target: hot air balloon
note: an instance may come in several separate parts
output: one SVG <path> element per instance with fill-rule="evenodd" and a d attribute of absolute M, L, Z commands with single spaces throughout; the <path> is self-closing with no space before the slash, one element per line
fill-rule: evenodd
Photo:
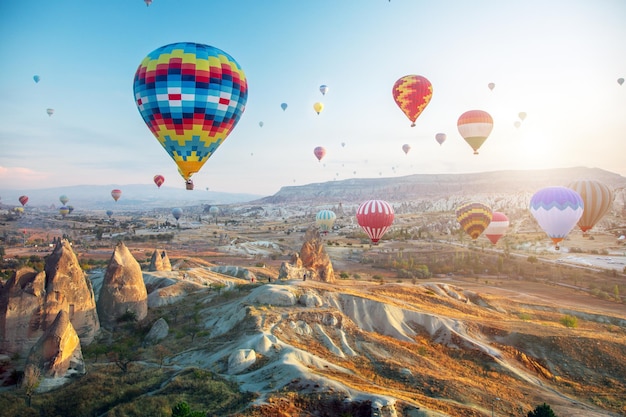
<path fill-rule="evenodd" d="M 69 215 L 69 208 L 65 206 L 63 206 L 59 208 L 59 215 L 60 213 L 62 217 L 65 217 L 68 213 Z"/>
<path fill-rule="evenodd" d="M 342 142 L 341 145 L 343 147 L 345 147 L 346 143 L 344 142 Z"/>
<path fill-rule="evenodd" d="M 624 78 L 618 78 L 617 81 L 620 86 L 624 83 Z"/>
<path fill-rule="evenodd" d="M 112 217 L 113 213 L 113 211 L 112 210 L 108 210 L 107 209 L 106 214 L 110 219 Z"/>
<path fill-rule="evenodd" d="M 519 121 L 515 121 L 514 124 L 515 128 L 517 128 L 521 127 L 521 122 Z"/>
<path fill-rule="evenodd" d="M 491 82 L 489 83 L 488 84 L 488 88 L 492 91 L 493 91 L 495 87 L 495 83 Z"/>
<path fill-rule="evenodd" d="M 259 124 L 260 127 L 263 127 L 264 123 L 263 121 L 260 121 Z"/>
<path fill-rule="evenodd" d="M 437 133 L 435 136 L 436 141 L 441 145 L 444 143 L 447 137 L 448 136 L 444 133 Z"/>
<path fill-rule="evenodd" d="M 405 154 L 408 154 L 409 150 L 410 152 L 411 146 L 409 144 L 405 144 L 402 146 L 402 150 L 403 150 Z"/>
<path fill-rule="evenodd" d="M 324 104 L 320 102 L 315 102 L 313 106 L 314 109 L 318 115 L 322 112 L 324 108 Z"/>
<path fill-rule="evenodd" d="M 148 8 L 152 3 L 153 0 L 144 0 L 145 3 Z"/>
<path fill-rule="evenodd" d="M 244 111 L 248 93 L 248 88 L 245 74 L 237 62 L 225 52 L 212 46 L 201 44 L 184 42 L 166 45 L 154 50 L 141 62 L 134 76 L 133 91 L 138 110 L 149 129 L 177 165 L 181 176 L 185 179 L 187 189 L 193 189 L 189 184 L 194 173 L 198 172 L 228 136 L 239 120 Z"/>
<path fill-rule="evenodd" d="M 578 222 L 582 215 L 584 208 L 584 203 L 581 196 L 575 191 L 566 187 L 554 186 L 541 189 L 532 196 L 530 203 L 530 211 L 533 216 L 539 225 L 552 240 L 555 245 L 555 249 L 559 249 L 558 245 Z"/>
<path fill-rule="evenodd" d="M 161 187 L 165 180 L 164 176 L 159 174 L 158 174 L 153 177 L 153 180 L 155 184 L 156 184 L 159 189 Z"/>
<path fill-rule="evenodd" d="M 117 202 L 120 197 L 121 197 L 122 191 L 118 189 L 114 189 L 111 191 L 111 195 L 116 202 Z"/>
<path fill-rule="evenodd" d="M 417 75 L 407 75 L 397 80 L 394 84 L 392 91 L 393 98 L 398 106 L 412 123 L 411 126 L 414 127 L 417 119 L 429 103 L 432 97 L 433 92 L 432 85 L 425 77 Z"/>
<path fill-rule="evenodd" d="M 180 208 L 173 208 L 171 214 L 172 212 L 173 217 L 178 221 L 182 215 L 182 209 Z"/>
<path fill-rule="evenodd" d="M 23 195 L 19 197 L 18 200 L 21 204 L 23 206 L 25 206 L 27 203 L 29 199 L 28 196 L 24 195 Z"/>
<path fill-rule="evenodd" d="M 38 83 L 40 81 L 40 77 L 39 75 L 35 75 L 34 74 L 33 79 L 35 82 L 36 83 Z"/>
<path fill-rule="evenodd" d="M 284 112 L 287 109 L 288 105 L 287 103 L 281 103 L 281 107 Z"/>
<path fill-rule="evenodd" d="M 457 122 L 458 131 L 468 144 L 473 148 L 475 156 L 478 154 L 478 150 L 490 134 L 493 128 L 493 119 L 487 112 L 480 110 L 472 110 L 464 113 L 460 116 Z"/>
<path fill-rule="evenodd" d="M 579 180 L 573 182 L 568 185 L 569 188 L 577 192 L 583 200 L 584 208 L 582 215 L 577 223 L 584 235 L 609 211 L 613 203 L 614 196 L 612 191 L 608 186 L 597 180 Z"/>
<path fill-rule="evenodd" d="M 520 112 L 519 111 L 518 116 L 521 121 L 524 121 L 527 116 L 527 113 L 525 112 Z"/>
<path fill-rule="evenodd" d="M 318 160 L 319 162 L 324 157 L 326 153 L 326 149 L 324 147 L 320 146 L 319 146 L 314 149 L 314 154 Z"/>
<path fill-rule="evenodd" d="M 52 108 L 47 108 L 46 113 L 51 117 L 54 113 L 54 109 Z"/>
<path fill-rule="evenodd" d="M 22 207 L 14 207 L 13 210 L 15 213 L 19 213 L 20 214 L 24 213 L 24 208 Z"/>
<path fill-rule="evenodd" d="M 59 201 L 63 204 L 61 205 L 65 205 L 69 200 L 69 198 L 65 195 L 61 195 L 59 198 Z"/>
<path fill-rule="evenodd" d="M 457 220 L 465 232 L 474 240 L 478 238 L 485 230 L 489 225 L 492 219 L 492 211 L 490 207 L 484 204 L 476 202 L 471 202 L 462 205 L 457 208 L 455 212 Z"/>
<path fill-rule="evenodd" d="M 219 208 L 216 206 L 211 206 L 209 210 L 209 213 L 215 217 L 219 214 Z"/>
<path fill-rule="evenodd" d="M 69 211 L 69 215 L 70 214 L 74 211 L 74 207 L 72 205 L 68 205 L 67 207 Z"/>
<path fill-rule="evenodd" d="M 368 235 L 371 239 L 372 243 L 376 245 L 388 229 L 392 224 L 394 219 L 394 211 L 391 205 L 385 201 L 381 200 L 369 200 L 364 202 L 358 207 L 356 215 L 357 221 L 359 225 Z"/>
<path fill-rule="evenodd" d="M 324 209 L 326 210 L 321 210 L 317 213 L 316 218 L 316 224 L 324 235 L 328 234 L 329 231 L 331 231 L 333 226 L 336 219 L 336 214 L 331 210 Z"/>
<path fill-rule="evenodd" d="M 323 94 L 321 95 L 325 95 L 328 92 L 329 88 L 327 85 L 321 85 L 319 88 L 321 93 Z"/>
<path fill-rule="evenodd" d="M 504 213 L 498 212 L 493 212 L 491 221 L 483 233 L 490 240 L 493 245 L 497 244 L 498 240 L 502 237 L 508 228 L 510 223 L 508 217 Z"/>

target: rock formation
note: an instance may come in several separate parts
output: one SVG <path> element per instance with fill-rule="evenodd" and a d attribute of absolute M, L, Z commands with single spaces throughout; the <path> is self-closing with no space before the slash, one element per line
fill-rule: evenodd
<path fill-rule="evenodd" d="M 171 271 L 172 269 L 171 263 L 167 255 L 166 251 L 161 251 L 157 249 L 153 253 L 151 259 L 150 264 L 148 268 L 149 271 Z"/>
<path fill-rule="evenodd" d="M 60 311 L 65 311 L 82 344 L 90 344 L 100 328 L 93 289 L 91 283 L 81 268 L 69 242 L 65 240 L 59 240 L 51 255 L 47 257 L 43 273 L 29 268 L 19 268 L 0 290 L 0 351 L 20 354 L 26 356 L 37 341 L 52 324 Z"/>
<path fill-rule="evenodd" d="M 330 258 L 325 250 L 323 241 L 320 237 L 317 229 L 311 228 L 305 233 L 305 241 L 302 246 L 299 254 L 294 254 L 290 263 L 282 262 L 279 272 L 279 278 L 290 279 L 304 279 L 306 274 L 306 279 L 311 279 L 325 282 L 334 283 L 335 279 L 334 272 Z"/>
<path fill-rule="evenodd" d="M 148 308 L 146 287 L 143 280 L 143 276 L 140 265 L 121 240 L 116 246 L 107 268 L 98 300 L 98 309 L 101 325 L 109 329 L 114 328 L 119 318 L 128 312 L 134 313 L 135 319 L 140 320 L 146 317 Z"/>
<path fill-rule="evenodd" d="M 144 345 L 153 345 L 158 343 L 162 340 L 168 335 L 169 331 L 169 326 L 164 318 L 159 318 L 152 326 L 150 330 L 144 339 Z"/>
<path fill-rule="evenodd" d="M 61 310 L 51 325 L 44 333 L 32 348 L 27 360 L 27 365 L 30 364 L 40 368 L 42 376 L 55 378 L 65 376 L 68 371 L 72 371 L 83 374 L 85 373 L 85 367 L 79 338 L 69 319 L 69 315 L 66 311 Z"/>

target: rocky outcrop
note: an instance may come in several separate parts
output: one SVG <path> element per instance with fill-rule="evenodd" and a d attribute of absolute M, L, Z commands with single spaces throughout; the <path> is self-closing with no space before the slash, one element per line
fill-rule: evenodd
<path fill-rule="evenodd" d="M 119 318 L 129 312 L 133 312 L 135 320 L 141 320 L 146 317 L 148 309 L 147 292 L 140 265 L 123 242 L 118 242 L 106 270 L 98 302 L 98 312 L 102 326 L 109 329 L 114 328 Z"/>
<path fill-rule="evenodd" d="M 26 356 L 37 341 L 56 319 L 60 311 L 66 312 L 72 325 L 83 344 L 91 343 L 100 328 L 93 289 L 91 283 L 81 268 L 69 242 L 65 240 L 59 240 L 51 255 L 47 257 L 43 272 L 38 272 L 29 268 L 19 268 L 0 290 L 0 350 L 9 353 L 17 353 Z"/>
<path fill-rule="evenodd" d="M 311 279 L 325 282 L 334 283 L 335 279 L 334 272 L 330 258 L 325 250 L 323 242 L 319 235 L 318 229 L 308 229 L 305 235 L 305 241 L 302 246 L 300 253 L 293 255 L 290 263 L 283 262 L 279 270 L 279 279 Z"/>
<path fill-rule="evenodd" d="M 84 362 L 79 338 L 69 318 L 69 314 L 65 311 L 61 310 L 51 325 L 32 348 L 27 359 L 27 365 L 32 365 L 39 368 L 42 376 L 47 377 L 56 378 L 65 376 L 68 371 L 72 371 L 76 373 L 85 374 L 85 369 Z"/>
<path fill-rule="evenodd" d="M 157 249 L 153 252 L 148 270 L 151 271 L 171 271 L 172 269 L 171 263 L 167 255 L 166 251 L 162 251 Z"/>
<path fill-rule="evenodd" d="M 169 331 L 169 326 L 165 319 L 159 318 L 152 326 L 150 330 L 146 336 L 144 340 L 144 345 L 153 345 L 158 343 L 162 340 L 168 335 Z"/>

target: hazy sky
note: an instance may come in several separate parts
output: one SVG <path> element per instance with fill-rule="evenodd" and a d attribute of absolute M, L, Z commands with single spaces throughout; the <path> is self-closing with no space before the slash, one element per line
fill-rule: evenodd
<path fill-rule="evenodd" d="M 246 73 L 249 89 L 247 107 L 237 127 L 194 178 L 196 189 L 273 195 L 282 186 L 353 178 L 577 166 L 599 167 L 626 176 L 626 85 L 620 86 L 616 79 L 626 76 L 626 2 L 622 0 L 427 1 L 409 0 L 224 1 L 206 0 L 155 0 L 149 8 L 140 0 L 59 1 L 3 0 L 0 7 L 0 188 L 26 189 L 85 184 L 145 184 L 151 187 L 154 174 L 164 174 L 167 186 L 185 188 L 174 163 L 146 127 L 136 107 L 132 92 L 133 76 L 141 60 L 154 49 L 173 42 L 188 41 L 215 45 L 235 58 Z M 433 98 L 413 128 L 393 100 L 391 89 L 396 79 L 409 74 L 423 75 L 433 83 Z M 458 133 L 456 122 L 461 113 L 475 108 L 490 112 L 495 128 L 476 156 Z M 315 146 L 325 146 L 328 155 L 319 163 L 313 154 Z M 315 101 L 322 101 L 326 107 L 319 116 L 312 110 Z M 441 146 L 434 140 L 437 132 L 447 133 L 447 141 Z M 528 115 L 518 129 L 513 125 L 521 111 Z M 325 97 L 318 90 L 323 83 L 330 87 Z M 407 156 L 401 149 L 404 143 L 413 147 Z M 55 108 L 53 117 L 46 115 L 46 108 Z M 281 102 L 289 103 L 286 111 L 281 110 Z"/>

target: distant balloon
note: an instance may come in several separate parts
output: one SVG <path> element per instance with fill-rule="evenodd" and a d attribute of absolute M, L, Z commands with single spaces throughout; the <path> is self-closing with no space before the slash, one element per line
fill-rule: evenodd
<path fill-rule="evenodd" d="M 316 224 L 320 229 L 323 234 L 328 234 L 329 231 L 331 231 L 336 219 L 336 214 L 331 210 L 320 210 L 316 216 Z"/>
<path fill-rule="evenodd" d="M 326 150 L 324 147 L 320 146 L 319 146 L 314 149 L 314 154 L 318 160 L 319 162 L 326 154 Z"/>
<path fill-rule="evenodd" d="M 345 147 L 346 143 L 344 142 L 342 142 L 341 145 L 343 147 Z"/>
<path fill-rule="evenodd" d="M 287 103 L 281 103 L 281 107 L 284 112 L 287 109 L 288 105 Z"/>
<path fill-rule="evenodd" d="M 472 110 L 464 113 L 460 116 L 457 122 L 458 131 L 468 144 L 473 148 L 475 156 L 478 154 L 478 150 L 490 134 L 493 128 L 493 119 L 487 112 L 480 110 Z"/>
<path fill-rule="evenodd" d="M 35 82 L 36 83 L 38 83 L 40 81 L 40 77 L 39 75 L 35 75 L 34 74 L 33 79 Z"/>
<path fill-rule="evenodd" d="M 111 191 L 111 195 L 116 202 L 117 202 L 120 197 L 121 197 L 122 193 L 122 191 L 118 189 L 114 189 Z"/>
<path fill-rule="evenodd" d="M 520 112 L 519 111 L 518 116 L 522 122 L 523 121 L 524 121 L 527 116 L 527 113 L 525 112 Z"/>
<path fill-rule="evenodd" d="M 64 206 L 63 206 L 59 208 L 59 215 L 60 213 L 62 217 L 65 217 L 70 212 L 68 207 Z"/>
<path fill-rule="evenodd" d="M 172 209 L 172 214 L 174 218 L 178 221 L 182 215 L 183 212 L 181 208 L 176 208 Z"/>
<path fill-rule="evenodd" d="M 411 126 L 414 127 L 417 119 L 429 103 L 432 97 L 433 92 L 432 85 L 429 80 L 422 76 L 416 75 L 407 75 L 397 80 L 394 84 L 392 91 L 393 98 L 400 109 L 412 123 Z"/>
<path fill-rule="evenodd" d="M 530 212 L 539 225 L 552 240 L 555 245 L 555 249 L 559 249 L 558 245 L 567 235 L 580 219 L 583 213 L 584 207 L 584 203 L 580 195 L 575 191 L 566 187 L 554 186 L 543 188 L 538 191 L 531 197 L 530 206 Z"/>
<path fill-rule="evenodd" d="M 520 121 L 516 121 L 515 120 L 514 125 L 516 128 L 520 128 L 521 127 L 521 123 Z"/>
<path fill-rule="evenodd" d="M 144 0 L 145 3 L 147 7 L 151 5 L 153 0 Z"/>
<path fill-rule="evenodd" d="M 25 206 L 29 200 L 28 196 L 24 195 L 23 195 L 19 197 L 18 200 L 21 204 L 23 206 Z"/>
<path fill-rule="evenodd" d="M 485 230 L 489 225 L 492 219 L 492 211 L 490 207 L 484 204 L 476 202 L 472 202 L 461 205 L 457 208 L 455 212 L 457 220 L 465 232 L 474 240 L 478 238 Z"/>
<path fill-rule="evenodd" d="M 314 109 L 318 115 L 322 112 L 324 108 L 324 104 L 320 102 L 315 102 L 313 106 Z"/>
<path fill-rule="evenodd" d="M 591 229 L 611 208 L 613 204 L 614 196 L 612 191 L 608 186 L 597 180 L 580 180 L 569 183 L 568 188 L 572 189 L 580 195 L 583 201 L 584 207 L 583 213 L 577 224 L 584 234 Z"/>
<path fill-rule="evenodd" d="M 61 205 L 65 205 L 69 200 L 69 198 L 65 195 L 61 195 L 59 198 L 59 201 L 63 204 Z"/>
<path fill-rule="evenodd" d="M 624 78 L 618 78 L 617 81 L 620 86 L 624 83 Z"/>
<path fill-rule="evenodd" d="M 447 137 L 448 136 L 444 133 L 437 133 L 435 136 L 436 141 L 441 145 L 444 143 Z"/>
<path fill-rule="evenodd" d="M 112 210 L 108 210 L 107 209 L 106 214 L 110 219 L 112 217 L 113 213 L 113 211 Z"/>
<path fill-rule="evenodd" d="M 209 210 L 209 213 L 215 217 L 219 214 L 219 208 L 216 206 L 211 206 Z"/>
<path fill-rule="evenodd" d="M 159 174 L 158 174 L 153 177 L 153 180 L 155 184 L 156 184 L 159 189 L 163 184 L 165 180 L 164 176 Z"/>
<path fill-rule="evenodd" d="M 488 88 L 492 91 L 493 91 L 495 87 L 495 83 L 491 82 L 489 83 L 488 84 Z"/>
<path fill-rule="evenodd" d="M 70 214 L 74 211 L 74 207 L 72 205 L 68 205 L 67 207 L 69 211 L 69 215 Z"/>
<path fill-rule="evenodd" d="M 217 149 L 227 138 L 240 119 L 244 111 L 248 94 L 248 88 L 245 74 L 237 62 L 225 52 L 215 47 L 196 43 L 182 42 L 163 46 L 149 53 L 142 61 L 138 67 L 134 77 L 133 90 L 135 101 L 142 118 L 154 136 L 176 164 L 182 177 L 186 182 L 186 189 L 193 189 L 191 176 L 200 170 Z"/>
<path fill-rule="evenodd" d="M 327 85 L 321 85 L 319 89 L 323 96 L 324 95 L 328 92 L 329 88 Z"/>
<path fill-rule="evenodd" d="M 19 213 L 24 213 L 24 208 L 22 207 L 14 207 L 14 212 Z"/>
<path fill-rule="evenodd" d="M 484 235 L 495 245 L 499 240 L 505 233 L 508 228 L 510 223 L 508 217 L 504 213 L 498 212 L 493 212 L 491 221 L 488 226 L 484 231 Z"/>
<path fill-rule="evenodd" d="M 263 122 L 259 122 L 259 127 L 263 127 Z"/>
<path fill-rule="evenodd" d="M 403 150 L 405 154 L 408 154 L 409 150 L 410 152 L 411 146 L 409 144 L 405 144 L 402 146 L 402 150 Z"/>
<path fill-rule="evenodd" d="M 372 243 L 376 245 L 392 224 L 394 219 L 394 211 L 391 205 L 385 201 L 381 200 L 369 200 L 364 202 L 358 207 L 356 215 L 357 221 L 359 225 L 368 235 L 371 239 Z"/>
<path fill-rule="evenodd" d="M 53 115 L 55 110 L 52 108 L 48 108 L 46 111 L 47 114 L 51 117 Z"/>

